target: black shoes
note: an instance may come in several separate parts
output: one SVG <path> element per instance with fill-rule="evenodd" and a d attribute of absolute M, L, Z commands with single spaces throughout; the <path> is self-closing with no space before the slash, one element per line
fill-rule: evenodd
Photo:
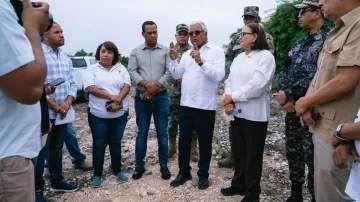
<path fill-rule="evenodd" d="M 234 188 L 236 187 L 231 186 L 230 187 L 221 189 L 221 193 L 225 196 L 241 195 L 244 196 L 246 193 L 246 191 L 238 189 Z"/>
<path fill-rule="evenodd" d="M 209 187 L 209 183 L 207 178 L 205 179 L 199 179 L 198 187 L 200 190 L 207 189 Z"/>
<path fill-rule="evenodd" d="M 260 200 L 259 196 L 257 196 L 245 195 L 245 197 L 240 201 L 243 202 L 260 202 Z"/>
<path fill-rule="evenodd" d="M 166 166 L 161 166 L 160 170 L 161 174 L 161 178 L 165 180 L 167 180 L 171 178 L 171 174 L 167 166 L 165 165 Z"/>
<path fill-rule="evenodd" d="M 136 167 L 133 173 L 132 178 L 135 180 L 142 178 L 142 174 L 145 172 L 145 168 L 143 167 Z"/>
<path fill-rule="evenodd" d="M 303 202 L 302 190 L 302 186 L 300 186 L 292 185 L 291 189 L 291 193 L 290 197 L 285 201 L 287 202 Z"/>
<path fill-rule="evenodd" d="M 171 180 L 170 186 L 176 187 L 183 184 L 187 181 L 192 179 L 192 178 L 191 174 L 187 175 L 178 174 L 176 178 L 172 181 Z"/>

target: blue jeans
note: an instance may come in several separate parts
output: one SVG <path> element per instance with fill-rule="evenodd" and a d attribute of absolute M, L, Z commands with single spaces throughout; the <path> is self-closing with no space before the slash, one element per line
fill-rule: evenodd
<path fill-rule="evenodd" d="M 69 123 L 68 126 L 67 133 L 64 141 L 66 146 L 69 153 L 72 157 L 73 158 L 72 162 L 75 168 L 79 168 L 85 162 L 86 156 L 80 152 L 80 150 L 77 138 L 76 137 L 76 133 L 74 128 L 73 123 Z M 47 151 L 45 154 L 45 158 L 46 162 L 45 167 L 48 167 L 49 157 L 49 155 Z"/>
<path fill-rule="evenodd" d="M 43 178 L 44 165 L 45 159 L 45 154 L 49 151 L 49 168 L 51 185 L 60 182 L 64 179 L 62 175 L 62 150 L 64 142 L 65 137 L 67 132 L 68 124 L 63 125 L 57 125 L 59 126 L 54 125 L 51 131 L 48 135 L 47 141 L 45 145 L 41 150 L 37 158 L 36 170 L 35 175 L 35 189 L 44 189 L 45 182 Z M 54 123 L 55 119 L 50 119 L 51 123 Z"/>
<path fill-rule="evenodd" d="M 115 175 L 121 172 L 121 142 L 127 122 L 127 119 L 129 114 L 128 110 L 123 116 L 117 118 L 109 119 L 105 119 L 97 117 L 92 114 L 88 110 L 88 120 L 92 135 L 93 139 L 93 158 L 94 176 L 102 176 L 104 160 L 106 146 L 109 145 L 112 166 L 113 172 Z"/>
<path fill-rule="evenodd" d="M 167 132 L 168 120 L 168 106 L 169 102 L 168 99 L 168 95 L 166 91 L 161 92 L 154 96 L 153 96 L 151 101 L 145 101 L 141 100 L 140 93 L 138 90 L 135 97 L 136 122 L 138 127 L 138 133 L 136 139 L 135 158 L 136 156 L 136 167 L 144 167 L 145 163 L 144 159 L 145 159 L 147 147 L 147 140 L 148 132 L 150 125 L 151 115 L 153 114 L 157 136 L 158 144 L 159 163 L 162 167 L 162 165 L 167 165 L 168 161 L 168 136 Z"/>

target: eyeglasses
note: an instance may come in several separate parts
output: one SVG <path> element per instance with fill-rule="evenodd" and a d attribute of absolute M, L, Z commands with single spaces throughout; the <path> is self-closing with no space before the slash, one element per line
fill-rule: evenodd
<path fill-rule="evenodd" d="M 250 35 L 254 33 L 246 32 L 240 32 L 240 37 L 244 37 L 246 35 Z"/>
<path fill-rule="evenodd" d="M 201 34 L 203 32 L 205 31 L 203 31 L 197 30 L 193 32 L 189 32 L 189 34 L 192 38 L 193 35 L 197 36 Z"/>
<path fill-rule="evenodd" d="M 301 16 L 305 14 L 305 13 L 309 11 L 313 12 L 319 9 L 311 9 L 307 8 L 305 9 L 300 9 L 298 14 Z"/>
<path fill-rule="evenodd" d="M 188 36 L 188 33 L 186 32 L 178 32 L 177 35 L 180 36 Z"/>

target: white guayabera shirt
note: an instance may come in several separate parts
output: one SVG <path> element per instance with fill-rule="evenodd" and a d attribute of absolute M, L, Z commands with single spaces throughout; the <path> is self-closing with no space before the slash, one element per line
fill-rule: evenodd
<path fill-rule="evenodd" d="M 225 74 L 225 56 L 223 50 L 220 48 L 211 44 L 207 43 L 200 48 L 200 56 L 204 65 L 199 66 L 190 55 L 193 48 L 184 53 L 179 64 L 178 64 L 177 60 L 171 60 L 169 69 L 174 79 L 178 79 L 182 78 L 181 94 L 181 101 L 180 105 L 193 108 L 205 110 L 216 110 L 217 106 L 217 101 L 218 83 L 221 81 Z"/>

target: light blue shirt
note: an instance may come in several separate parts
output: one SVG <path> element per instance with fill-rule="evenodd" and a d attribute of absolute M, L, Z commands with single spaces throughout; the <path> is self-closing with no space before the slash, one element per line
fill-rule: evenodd
<path fill-rule="evenodd" d="M 48 71 L 45 83 L 50 83 L 55 80 L 61 78 L 65 80 L 65 82 L 61 84 L 56 87 L 55 93 L 47 96 L 48 100 L 50 98 L 58 104 L 64 103 L 67 97 L 72 96 L 75 100 L 77 93 L 77 89 L 76 82 L 74 78 L 72 62 L 70 58 L 58 47 L 58 55 L 56 55 L 54 51 L 48 46 L 44 44 L 41 44 L 42 46 L 46 61 L 48 67 Z M 57 114 L 56 112 L 49 108 L 49 119 L 55 119 Z"/>
<path fill-rule="evenodd" d="M 0 88 L 0 159 L 12 156 L 21 156 L 27 158 L 33 158 L 37 156 L 41 148 L 40 128 L 41 118 L 40 104 L 38 103 L 34 105 L 24 105 L 17 102 L 4 93 Z M 17 23 L 18 19 L 9 1 L 0 1 L 0 74 L 1 77 L 34 60 L 34 57 L 31 45 L 25 34 L 25 30 Z"/>

